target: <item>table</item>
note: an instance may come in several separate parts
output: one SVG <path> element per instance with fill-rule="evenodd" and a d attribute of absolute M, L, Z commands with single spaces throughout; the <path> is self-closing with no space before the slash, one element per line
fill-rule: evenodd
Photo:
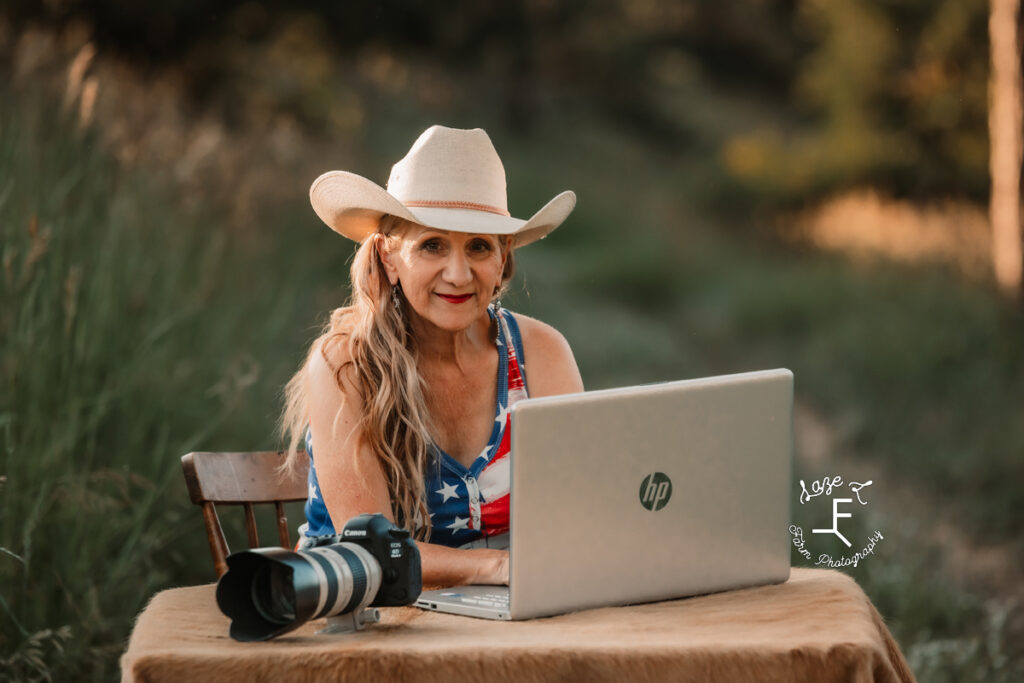
<path fill-rule="evenodd" d="M 522 622 L 495 622 L 405 608 L 382 608 L 382 623 L 352 635 L 314 636 L 325 621 L 312 622 L 277 640 L 260 643 L 240 643 L 228 638 L 228 621 L 215 606 L 214 585 L 170 589 L 157 594 L 139 616 L 121 662 L 123 682 L 154 683 L 168 681 L 379 681 L 619 681 L 623 680 L 764 681 L 915 681 L 907 663 L 876 609 L 853 579 L 835 570 L 794 568 L 787 583 L 651 604 L 599 609 Z"/>

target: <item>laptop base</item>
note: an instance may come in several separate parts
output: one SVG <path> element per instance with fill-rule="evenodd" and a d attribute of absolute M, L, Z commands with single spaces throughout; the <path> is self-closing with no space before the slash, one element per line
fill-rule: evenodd
<path fill-rule="evenodd" d="M 414 606 L 428 610 L 437 611 L 466 616 L 496 620 L 510 620 L 509 601 L 509 589 L 505 586 L 481 585 L 469 585 L 436 590 L 423 591 Z"/>

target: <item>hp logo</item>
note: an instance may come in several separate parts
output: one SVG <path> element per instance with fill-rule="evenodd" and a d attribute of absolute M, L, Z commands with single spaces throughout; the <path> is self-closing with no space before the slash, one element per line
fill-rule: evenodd
<path fill-rule="evenodd" d="M 661 472 L 654 472 L 645 477 L 641 483 L 639 491 L 639 495 L 640 501 L 644 508 L 652 511 L 656 511 L 662 509 L 670 499 L 672 491 L 672 486 L 671 481 L 668 476 Z"/>

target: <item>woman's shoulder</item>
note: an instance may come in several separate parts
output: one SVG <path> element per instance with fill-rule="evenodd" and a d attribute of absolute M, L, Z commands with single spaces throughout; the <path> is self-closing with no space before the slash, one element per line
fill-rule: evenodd
<path fill-rule="evenodd" d="M 505 309 L 514 319 L 518 327 L 524 346 L 535 347 L 543 353 L 565 349 L 569 349 L 569 345 L 563 334 L 551 325 L 540 320 L 523 314 Z"/>
<path fill-rule="evenodd" d="M 344 390 L 338 384 L 339 377 L 345 381 L 344 389 L 349 389 L 347 385 L 355 379 L 354 368 L 351 363 L 352 357 L 347 335 L 329 334 L 322 336 L 313 342 L 306 368 L 306 378 L 311 390 L 318 392 L 331 392 Z"/>
<path fill-rule="evenodd" d="M 509 311 L 519 327 L 531 396 L 535 397 L 582 391 L 583 385 L 571 346 L 563 334 L 549 324 L 526 315 Z"/>

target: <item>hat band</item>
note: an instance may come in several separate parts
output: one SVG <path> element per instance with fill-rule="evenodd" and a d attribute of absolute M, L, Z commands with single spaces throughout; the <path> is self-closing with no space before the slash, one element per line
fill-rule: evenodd
<path fill-rule="evenodd" d="M 492 213 L 508 217 L 510 217 L 510 213 L 506 210 L 494 206 L 478 203 L 459 201 L 429 200 L 413 200 L 401 202 L 408 207 L 441 208 L 448 208 L 467 209 Z"/>

